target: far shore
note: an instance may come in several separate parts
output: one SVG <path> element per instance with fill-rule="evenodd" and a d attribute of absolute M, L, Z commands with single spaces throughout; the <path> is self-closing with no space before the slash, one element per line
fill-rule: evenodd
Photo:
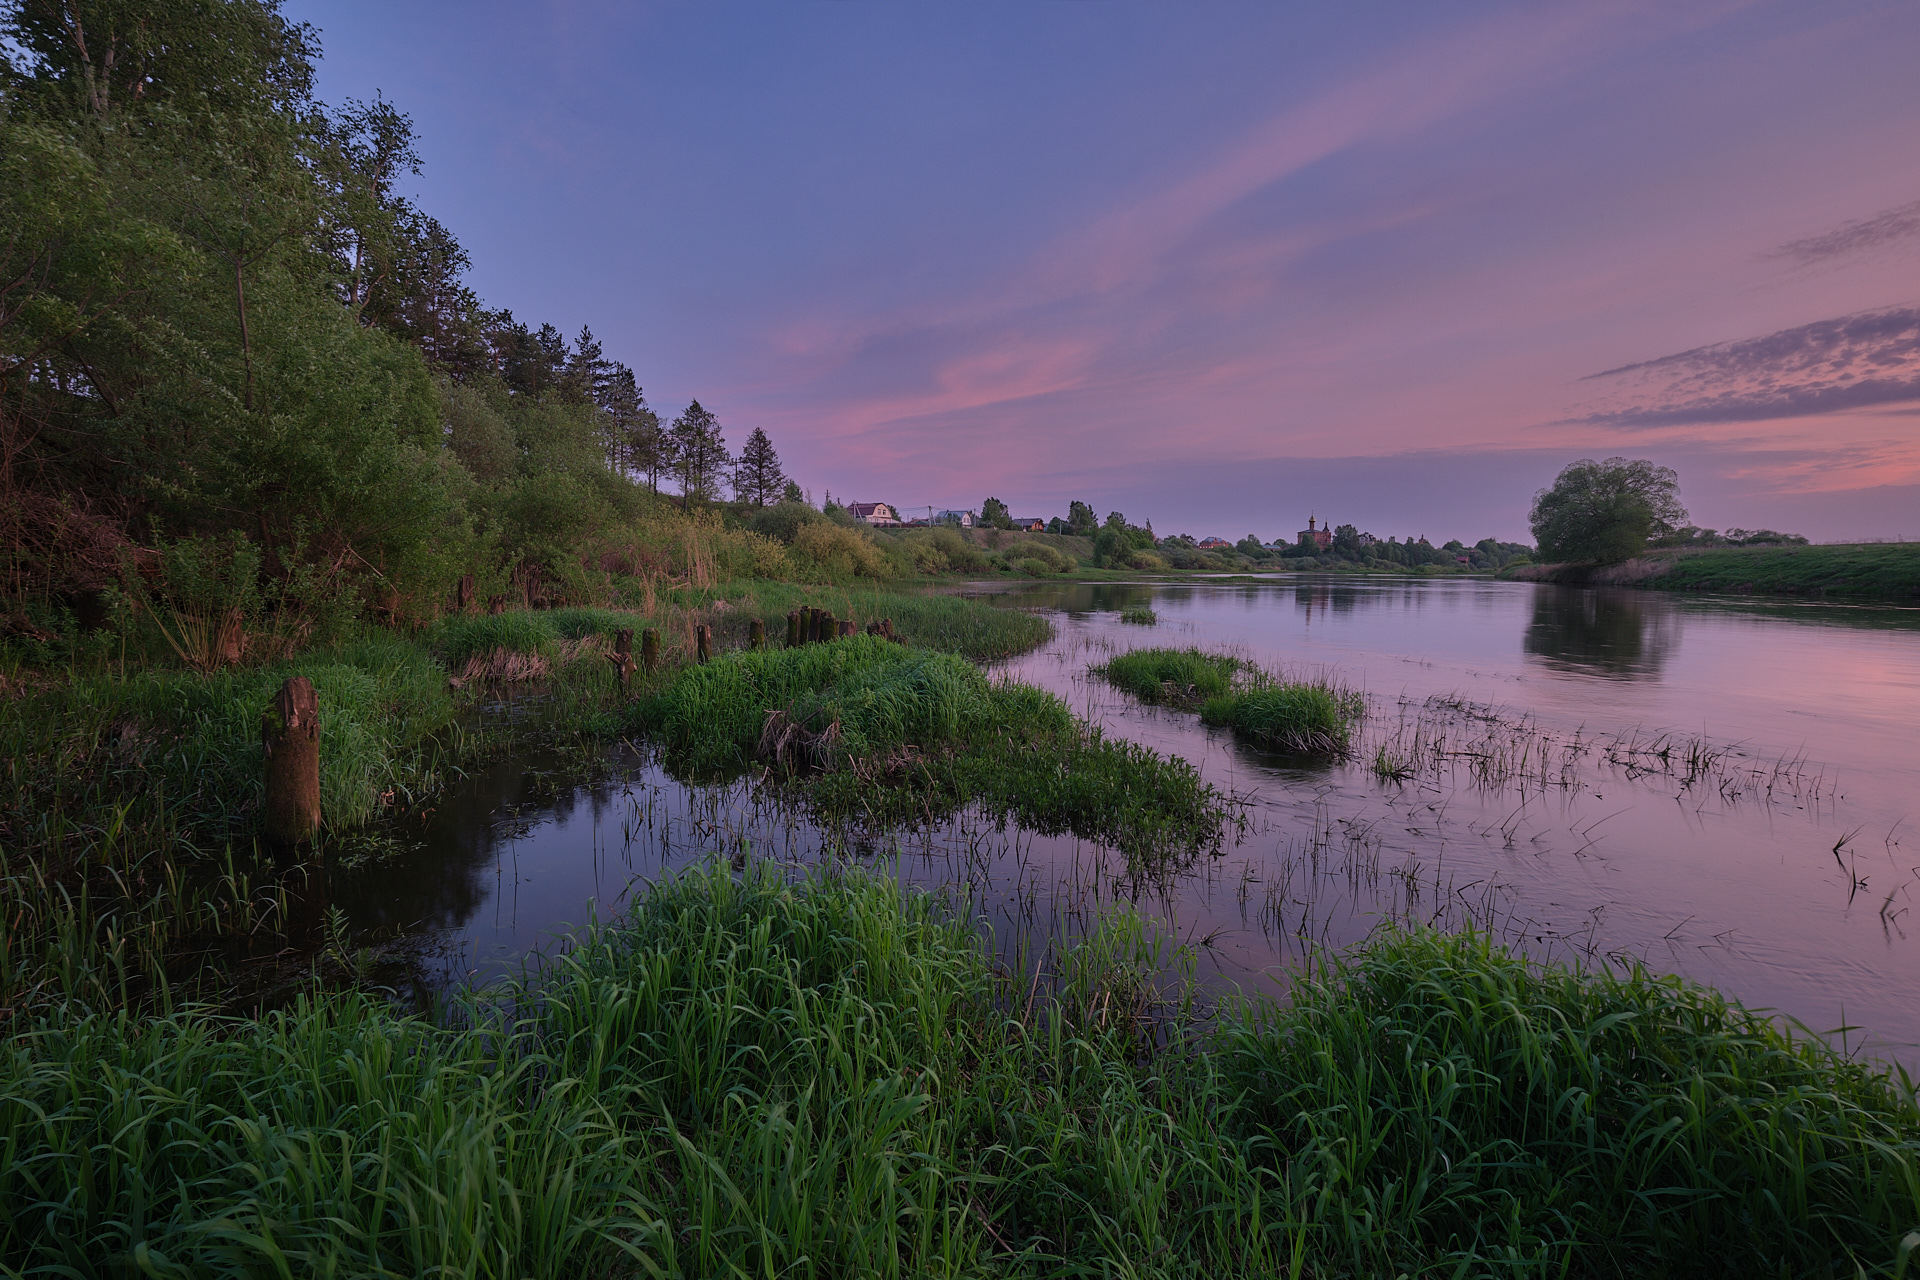
<path fill-rule="evenodd" d="M 1530 564 L 1511 566 L 1498 574 L 1502 579 L 1593 586 L 1610 586 L 1776 596 L 1851 602 L 1920 606 L 1920 543 L 1905 542 L 1654 550 L 1618 564 Z"/>

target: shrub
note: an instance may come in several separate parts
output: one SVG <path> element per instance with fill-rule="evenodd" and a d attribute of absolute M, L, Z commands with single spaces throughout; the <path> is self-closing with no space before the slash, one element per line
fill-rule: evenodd
<path fill-rule="evenodd" d="M 853 577 L 883 579 L 891 576 L 887 562 L 866 531 L 828 522 L 802 524 L 790 549 L 799 567 L 809 563 L 817 570 L 816 575 L 831 580 L 842 580 Z"/>

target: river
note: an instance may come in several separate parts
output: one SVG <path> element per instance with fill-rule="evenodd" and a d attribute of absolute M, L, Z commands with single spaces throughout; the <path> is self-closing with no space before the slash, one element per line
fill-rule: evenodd
<path fill-rule="evenodd" d="M 1242 819 L 1216 854 L 1162 874 L 1138 875 L 1112 850 L 961 818 L 857 854 L 890 858 L 904 880 L 964 892 L 1008 960 L 1031 959 L 1117 902 L 1150 916 L 1209 986 L 1278 988 L 1312 948 L 1357 943 L 1385 919 L 1478 924 L 1536 956 L 1593 965 L 1635 962 L 1703 982 L 1873 1056 L 1920 1065 L 1920 612 L 1597 590 L 1487 580 L 1275 577 L 1118 584 L 977 584 L 963 589 L 1049 614 L 1057 630 L 1050 643 L 996 671 L 1053 690 L 1106 730 L 1188 759 L 1238 800 Z M 475 774 L 442 798 L 401 860 L 336 877 L 332 896 L 395 985 L 430 991 L 507 972 L 593 915 L 605 916 L 661 874 L 711 852 L 813 861 L 827 841 L 809 823 L 742 783 L 694 790 L 673 782 L 641 751 L 621 747 L 600 780 L 580 785 L 545 760 L 515 760 Z M 1222 649 L 1288 674 L 1336 680 L 1366 694 L 1370 714 L 1348 761 L 1310 767 L 1247 750 L 1187 712 L 1141 706 L 1088 673 L 1114 651 L 1150 644 Z M 1150 605 L 1157 625 L 1122 623 L 1120 609 Z"/>

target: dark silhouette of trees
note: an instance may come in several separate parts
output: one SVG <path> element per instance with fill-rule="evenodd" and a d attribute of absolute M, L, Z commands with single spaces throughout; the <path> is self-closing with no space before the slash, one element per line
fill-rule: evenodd
<path fill-rule="evenodd" d="M 766 506 L 778 500 L 784 488 L 790 483 L 782 470 L 779 458 L 769 438 L 761 428 L 755 427 L 750 433 L 739 456 L 734 485 L 736 497 L 759 506 Z"/>

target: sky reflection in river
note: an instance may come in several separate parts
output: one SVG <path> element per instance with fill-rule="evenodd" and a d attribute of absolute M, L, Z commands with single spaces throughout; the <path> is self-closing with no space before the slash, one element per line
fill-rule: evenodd
<path fill-rule="evenodd" d="M 1854 1024 L 1848 1041 L 1912 1064 L 1919 1060 L 1920 846 L 1905 822 L 1918 792 L 1910 744 L 1920 717 L 1920 611 L 1736 603 L 1479 580 L 1290 579 L 976 587 L 1052 613 L 1059 633 L 1048 646 L 999 670 L 1058 692 L 1080 714 L 1159 750 L 1184 756 L 1245 802 L 1246 827 L 1215 856 L 1162 875 L 1137 875 L 1111 850 L 960 819 L 898 839 L 900 874 L 912 883 L 965 888 L 1005 954 L 1081 928 L 1098 906 L 1123 899 L 1160 919 L 1210 983 L 1258 986 L 1282 977 L 1309 947 L 1357 942 L 1385 917 L 1483 924 L 1536 954 L 1593 961 L 1629 957 L 1706 982 L 1820 1029 Z M 811 861 L 830 840 L 746 783 L 690 791 L 640 755 L 621 751 L 613 780 L 577 787 L 521 761 L 483 772 L 446 797 L 424 828 L 424 848 L 396 864 L 336 878 L 334 896 L 366 939 L 405 939 L 400 979 L 430 987 L 504 972 L 570 925 L 611 912 L 638 886 L 715 849 Z M 1087 674 L 1113 651 L 1147 644 L 1203 645 L 1365 689 L 1372 713 L 1350 762 L 1309 768 L 1249 751 L 1187 713 L 1141 706 Z M 1381 780 L 1370 766 L 1380 747 L 1421 756 L 1424 765 L 1404 781 Z M 1119 608 L 1150 602 L 1161 618 L 1154 628 L 1120 623 Z"/>

